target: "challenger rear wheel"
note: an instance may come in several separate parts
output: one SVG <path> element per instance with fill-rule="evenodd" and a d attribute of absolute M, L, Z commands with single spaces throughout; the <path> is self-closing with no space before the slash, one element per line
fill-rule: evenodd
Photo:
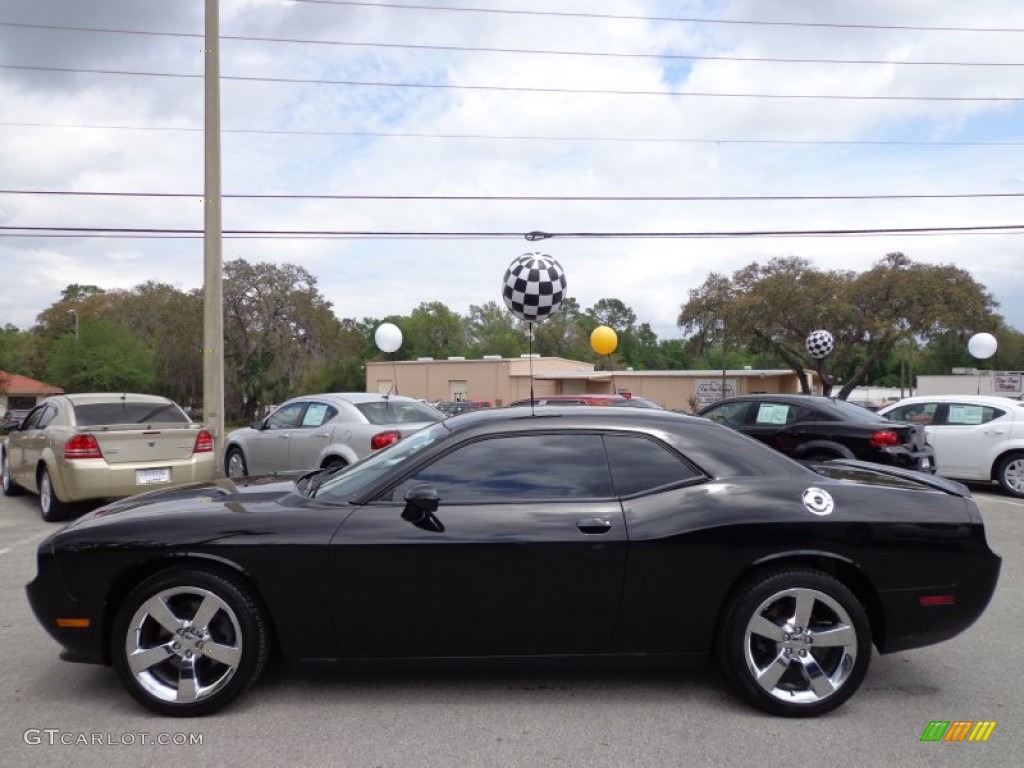
<path fill-rule="evenodd" d="M 817 716 L 838 707 L 853 695 L 864 679 L 870 660 L 872 638 L 866 613 L 855 595 L 839 581 L 815 569 L 787 568 L 761 574 L 741 587 L 726 611 L 718 639 L 719 657 L 726 675 L 743 697 L 761 709 L 773 714 L 795 717 Z"/>
<path fill-rule="evenodd" d="M 164 716 L 204 716 L 223 708 L 253 684 L 266 664 L 270 645 L 270 630 L 257 598 L 243 582 L 229 575 L 198 568 L 177 568 L 155 574 L 130 593 L 119 608 L 111 635 L 111 658 L 125 688 L 142 705 Z"/>

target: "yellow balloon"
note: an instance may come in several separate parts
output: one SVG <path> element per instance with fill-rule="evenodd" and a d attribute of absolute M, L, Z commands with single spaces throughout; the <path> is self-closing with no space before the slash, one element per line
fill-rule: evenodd
<path fill-rule="evenodd" d="M 590 339 L 592 349 L 599 355 L 610 355 L 617 348 L 617 334 L 612 328 L 603 325 L 595 328 L 592 333 Z"/>

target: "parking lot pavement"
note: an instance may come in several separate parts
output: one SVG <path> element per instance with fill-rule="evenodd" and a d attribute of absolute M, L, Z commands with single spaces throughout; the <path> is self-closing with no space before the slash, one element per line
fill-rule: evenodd
<path fill-rule="evenodd" d="M 57 645 L 37 625 L 24 597 L 24 586 L 34 575 L 34 547 L 58 526 L 41 522 L 32 496 L 0 500 L 0 766 L 118 767 L 184 760 L 219 766 L 680 766 L 773 766 L 777 765 L 880 766 L 1019 766 L 1024 749 L 1024 690 L 1018 665 L 1024 626 L 1024 502 L 976 488 L 993 548 L 1004 558 L 1001 582 L 987 614 L 960 638 L 929 648 L 875 658 L 863 688 L 839 711 L 812 721 L 772 718 L 749 709 L 732 696 L 714 667 L 677 671 L 603 672 L 298 675 L 274 665 L 251 692 L 223 713 L 204 719 L 161 719 L 141 709 L 122 690 L 112 670 L 59 661 Z M 923 730 L 934 720 L 997 721 L 987 743 L 922 743 Z"/>

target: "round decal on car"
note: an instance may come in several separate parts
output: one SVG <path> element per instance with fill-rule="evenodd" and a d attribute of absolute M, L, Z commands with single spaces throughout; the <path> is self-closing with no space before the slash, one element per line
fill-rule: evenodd
<path fill-rule="evenodd" d="M 834 509 L 834 503 L 833 499 L 829 493 L 821 488 L 811 487 L 806 489 L 803 493 L 802 499 L 805 507 L 812 513 L 816 515 L 823 516 L 831 514 Z"/>

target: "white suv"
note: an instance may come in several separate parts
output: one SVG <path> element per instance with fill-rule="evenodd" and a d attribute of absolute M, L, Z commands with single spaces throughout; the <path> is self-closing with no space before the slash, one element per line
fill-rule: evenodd
<path fill-rule="evenodd" d="M 930 442 L 934 448 L 938 474 L 960 480 L 997 481 L 1008 494 L 1024 499 L 1024 402 L 1009 397 L 972 395 L 933 395 L 906 398 L 879 411 L 887 419 L 924 425 Z"/>

